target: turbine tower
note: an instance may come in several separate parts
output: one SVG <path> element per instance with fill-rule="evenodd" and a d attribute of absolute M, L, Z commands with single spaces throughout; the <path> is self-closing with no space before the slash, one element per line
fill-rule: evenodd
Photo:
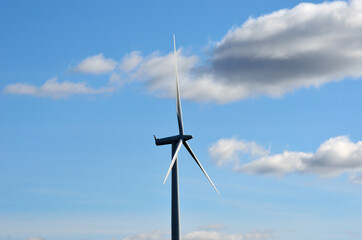
<path fill-rule="evenodd" d="M 176 109 L 179 131 L 178 135 L 158 139 L 154 134 L 155 143 L 157 146 L 162 145 L 172 144 L 172 153 L 171 162 L 165 178 L 163 184 L 165 183 L 172 168 L 171 191 L 171 240 L 180 240 L 180 228 L 179 205 L 178 177 L 177 159 L 178 153 L 182 145 L 184 146 L 198 165 L 214 188 L 219 195 L 220 195 L 217 189 L 192 150 L 187 141 L 192 139 L 192 135 L 184 135 L 181 106 L 179 86 L 177 64 L 177 55 L 175 39 L 175 35 L 173 35 L 174 45 L 175 66 L 176 82 Z"/>

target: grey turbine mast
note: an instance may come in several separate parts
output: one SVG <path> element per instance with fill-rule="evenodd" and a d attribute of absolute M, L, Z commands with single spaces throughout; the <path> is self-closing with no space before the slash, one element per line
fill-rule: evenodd
<path fill-rule="evenodd" d="M 176 108 L 179 131 L 179 134 L 177 135 L 159 139 L 154 136 L 155 140 L 155 144 L 158 146 L 161 145 L 172 144 L 172 159 L 170 165 L 163 183 L 165 183 L 172 168 L 171 199 L 171 234 L 172 240 L 180 240 L 180 232 L 179 209 L 178 179 L 177 159 L 178 153 L 183 144 L 187 150 L 203 172 L 211 184 L 219 195 L 220 195 L 217 189 L 211 180 L 187 142 L 188 140 L 193 139 L 191 135 L 184 135 L 182 116 L 180 96 L 178 77 L 177 62 L 177 54 L 175 40 L 175 35 L 173 36 L 174 44 L 175 65 L 176 81 Z"/>

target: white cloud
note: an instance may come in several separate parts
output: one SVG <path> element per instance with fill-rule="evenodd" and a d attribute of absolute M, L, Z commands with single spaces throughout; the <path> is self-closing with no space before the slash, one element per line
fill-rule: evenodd
<path fill-rule="evenodd" d="M 271 234 L 272 233 L 268 232 L 255 231 L 243 234 L 242 233 L 230 234 L 214 231 L 196 231 L 185 234 L 182 239 L 189 240 L 264 240 L 269 239 L 271 238 Z"/>
<path fill-rule="evenodd" d="M 115 89 L 111 88 L 103 88 L 95 89 L 90 87 L 84 82 L 77 83 L 73 83 L 68 81 L 61 82 L 57 82 L 57 78 L 51 78 L 45 82 L 42 86 L 38 87 L 29 84 L 21 83 L 17 83 L 8 85 L 3 89 L 3 93 L 10 94 L 27 95 L 41 97 L 62 98 L 77 94 L 98 94 L 111 92 Z"/>
<path fill-rule="evenodd" d="M 153 231 L 151 232 L 145 232 L 132 235 L 127 236 L 122 240 L 160 240 L 167 239 L 166 236 L 167 233 L 166 233 L 162 231 Z"/>
<path fill-rule="evenodd" d="M 110 72 L 114 70 L 117 64 L 117 62 L 112 59 L 105 59 L 102 53 L 97 55 L 86 58 L 75 67 L 74 71 L 89 74 L 101 74 Z"/>
<path fill-rule="evenodd" d="M 355 143 L 350 141 L 349 137 L 343 136 L 338 136 L 340 137 L 331 138 L 320 145 L 313 157 L 308 159 L 304 161 L 307 166 L 309 172 L 316 173 L 316 174 L 336 176 L 344 172 L 353 172 L 362 170 L 362 140 Z"/>
<path fill-rule="evenodd" d="M 318 4 L 308 3 L 302 3 L 290 9 L 283 9 L 255 18 L 250 18 L 240 26 L 233 27 L 222 39 L 209 47 L 209 54 L 203 63 L 197 55 L 185 55 L 180 48 L 178 56 L 181 96 L 192 101 L 226 103 L 262 95 L 278 97 L 286 93 L 300 88 L 317 87 L 330 82 L 343 80 L 348 77 L 357 78 L 362 77 L 362 9 L 362 0 L 352 0 L 348 2 L 341 1 L 327 2 Z M 142 56 L 140 52 L 134 51 L 123 57 L 122 61 L 118 63 L 110 58 L 106 59 L 102 53 L 85 59 L 74 68 L 76 72 L 95 74 L 109 73 L 109 83 L 117 87 L 135 80 L 143 81 L 150 91 L 160 97 L 174 97 L 175 93 L 174 59 L 173 52 L 165 55 L 155 52 L 147 56 Z M 20 93 L 34 95 L 35 87 L 30 85 L 19 84 L 13 87 Z"/>
<path fill-rule="evenodd" d="M 245 234 L 241 233 L 231 234 L 215 231 L 193 231 L 182 235 L 182 239 L 189 240 L 264 240 L 271 239 L 271 232 L 265 231 L 253 231 Z M 160 240 L 169 239 L 169 233 L 158 231 L 153 232 L 139 233 L 140 234 L 130 235 L 124 238 L 124 240 Z"/>
<path fill-rule="evenodd" d="M 333 2 L 325 2 L 320 4 L 302 3 L 291 9 L 285 9 L 257 18 L 251 18 L 240 27 L 232 29 L 215 47 L 211 58 L 211 69 L 215 75 L 221 77 L 227 84 L 234 84 L 248 90 L 248 96 L 263 94 L 274 96 L 279 96 L 289 91 L 302 87 L 319 86 L 328 82 L 340 80 L 347 76 L 356 77 L 362 76 L 362 44 L 360 40 L 362 36 L 362 0 L 348 2 L 339 1 Z"/>
<path fill-rule="evenodd" d="M 123 59 L 120 65 L 120 69 L 123 71 L 128 72 L 134 69 L 135 68 L 142 62 L 143 58 L 138 51 L 134 51 L 129 54 L 126 55 Z"/>
<path fill-rule="evenodd" d="M 305 165 L 303 160 L 307 159 L 312 157 L 313 155 L 309 153 L 297 152 L 291 152 L 285 151 L 282 153 L 269 156 L 265 156 L 251 162 L 238 167 L 234 167 L 235 170 L 245 172 L 251 174 L 263 174 L 282 175 L 293 172 L 301 172 L 305 170 Z"/>
<path fill-rule="evenodd" d="M 220 230 L 226 228 L 226 226 L 222 224 L 210 224 L 202 226 L 199 228 L 202 230 Z"/>
<path fill-rule="evenodd" d="M 114 84 L 119 84 L 119 87 L 122 83 L 122 80 L 120 74 L 119 74 L 115 72 L 114 72 L 110 75 L 109 79 L 109 83 Z"/>
<path fill-rule="evenodd" d="M 235 171 L 238 171 L 251 174 L 258 174 L 281 175 L 292 173 L 306 173 L 313 174 L 325 177 L 331 177 L 340 175 L 345 173 L 352 174 L 350 178 L 351 182 L 362 184 L 361 176 L 362 170 L 362 141 L 352 142 L 347 136 L 340 136 L 329 139 L 321 144 L 315 153 L 285 151 L 279 154 L 270 155 L 267 153 L 259 157 L 252 156 L 252 161 L 246 163 L 242 163 L 238 154 L 251 154 L 249 150 L 239 146 L 239 144 L 242 146 L 246 144 L 244 141 L 239 141 L 235 139 L 222 139 L 209 148 L 209 152 L 214 159 L 217 165 L 221 166 L 226 163 L 233 162 Z M 227 148 L 229 153 L 225 153 Z M 258 148 L 263 149 L 259 145 Z"/>
<path fill-rule="evenodd" d="M 229 139 L 223 138 L 211 146 L 209 149 L 210 154 L 214 157 L 215 162 L 219 167 L 226 164 L 231 163 L 237 164 L 239 160 L 238 161 L 239 156 L 239 152 L 247 153 L 253 156 L 259 156 L 268 155 L 269 151 L 258 145 L 254 142 L 248 142 L 234 138 Z"/>
<path fill-rule="evenodd" d="M 182 97 L 196 101 L 214 101 L 220 103 L 225 103 L 260 95 L 266 95 L 277 97 L 301 87 L 317 87 L 329 82 L 342 80 L 347 77 L 362 77 L 362 11 L 362 0 L 354 0 L 349 2 L 337 1 L 317 4 L 309 3 L 302 3 L 291 9 L 284 9 L 256 18 L 251 18 L 239 27 L 232 28 L 222 39 L 209 49 L 210 55 L 206 63 L 201 63 L 196 55 L 185 56 L 179 50 L 180 80 Z M 137 74 L 132 76 L 146 81 L 150 89 L 161 97 L 174 97 L 174 61 L 172 53 L 165 55 L 155 54 L 142 58 L 138 52 L 134 52 L 125 57 L 123 70 L 136 69 Z"/>
<path fill-rule="evenodd" d="M 225 84 L 214 79 L 212 74 L 208 73 L 201 73 L 201 67 L 197 68 L 200 59 L 196 55 L 188 56 L 182 55 L 182 48 L 178 52 L 178 69 L 180 80 L 181 95 L 184 98 L 200 102 L 215 101 L 222 103 L 233 101 L 237 99 L 238 97 L 244 90 L 231 85 Z M 134 71 L 130 73 L 129 78 L 144 81 L 148 88 L 159 96 L 164 97 L 175 97 L 175 61 L 173 52 L 166 55 L 162 55 L 158 52 L 154 52 L 143 60 L 140 64 L 135 67 Z"/>
<path fill-rule="evenodd" d="M 146 57 L 142 63 L 138 65 L 134 72 L 131 74 L 131 78 L 145 81 L 151 90 L 158 92 L 161 96 L 168 97 L 174 96 L 175 88 L 175 63 L 174 54 L 170 53 L 162 57 L 159 52 L 155 52 Z M 178 64 L 179 72 L 188 74 L 198 61 L 198 58 L 195 56 L 187 57 L 180 54 L 181 50 L 178 50 Z M 182 87 L 188 84 L 187 74 L 181 83 L 180 81 L 181 87 Z"/>
<path fill-rule="evenodd" d="M 357 172 L 359 173 L 356 173 L 351 176 L 350 175 L 350 179 L 349 180 L 354 183 L 357 184 L 362 185 L 362 172 Z"/>

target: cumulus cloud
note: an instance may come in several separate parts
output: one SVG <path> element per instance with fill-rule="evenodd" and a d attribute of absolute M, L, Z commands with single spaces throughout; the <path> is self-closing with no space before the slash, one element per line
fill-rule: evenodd
<path fill-rule="evenodd" d="M 263 156 L 254 157 L 248 149 L 239 147 L 239 145 L 245 145 L 245 141 L 233 139 L 221 139 L 209 148 L 209 152 L 218 166 L 228 163 L 233 162 L 233 170 L 251 174 L 265 174 L 281 176 L 290 173 L 307 173 L 325 177 L 331 177 L 340 175 L 346 173 L 351 174 L 350 178 L 351 182 L 362 184 L 362 141 L 353 142 L 346 136 L 340 136 L 331 138 L 321 144 L 315 153 L 302 152 L 284 151 L 283 153 L 271 155 L 265 151 Z M 242 154 L 252 155 L 250 161 L 243 164 L 238 156 Z M 225 149 L 229 149 L 232 154 L 225 154 Z M 257 147 L 263 149 L 261 145 Z"/>
<path fill-rule="evenodd" d="M 266 155 L 270 152 L 254 142 L 248 142 L 234 138 L 229 139 L 223 138 L 211 146 L 209 149 L 210 154 L 213 156 L 217 165 L 220 166 L 230 163 L 238 164 L 238 158 L 240 152 L 247 153 L 253 156 L 261 156 Z"/>
<path fill-rule="evenodd" d="M 102 53 L 97 55 L 89 57 L 85 59 L 77 65 L 74 69 L 74 71 L 89 74 L 101 74 L 110 72 L 114 70 L 117 64 L 117 62 L 112 59 L 105 59 Z"/>
<path fill-rule="evenodd" d="M 149 56 L 146 57 L 135 69 L 130 75 L 131 79 L 136 79 L 144 81 L 151 90 L 158 93 L 164 97 L 170 97 L 174 96 L 175 92 L 175 58 L 173 52 L 166 55 L 162 55 L 158 52 L 154 52 Z M 189 84 L 190 79 L 188 78 L 188 74 L 192 69 L 198 61 L 198 57 L 194 56 L 185 56 L 181 54 L 181 48 L 178 52 L 178 67 L 179 71 L 182 75 L 182 82 L 180 82 L 180 87 L 183 88 Z M 187 91 L 183 91 L 183 96 L 185 96 Z"/>
<path fill-rule="evenodd" d="M 245 23 L 238 27 L 234 27 L 219 41 L 214 44 L 209 50 L 210 54 L 206 62 L 200 62 L 198 57 L 194 55 L 186 56 L 178 51 L 181 77 L 180 85 L 182 97 L 197 101 L 213 101 L 221 103 L 225 103 L 260 95 L 268 95 L 274 97 L 278 97 L 290 91 L 303 87 L 317 87 L 329 82 L 342 80 L 347 77 L 362 77 L 362 11 L 362 0 L 353 0 L 349 2 L 339 1 L 316 4 L 310 3 L 302 3 L 291 9 L 284 9 L 255 18 L 249 18 Z M 166 55 L 152 54 L 144 58 L 140 56 L 140 52 L 134 52 L 126 56 L 121 66 L 124 71 L 137 70 L 133 77 L 145 80 L 152 91 L 159 95 L 169 97 L 174 95 L 174 62 L 172 53 Z"/>
<path fill-rule="evenodd" d="M 342 1 L 326 2 L 317 4 L 311 3 L 302 3 L 290 9 L 283 9 L 255 18 L 250 18 L 240 26 L 235 26 L 230 30 L 218 41 L 209 47 L 207 56 L 202 58 L 207 60 L 201 61 L 199 56 L 184 53 L 180 48 L 178 52 L 178 58 L 181 94 L 183 98 L 200 102 L 216 102 L 221 104 L 263 95 L 278 97 L 286 93 L 300 88 L 317 87 L 330 82 L 342 80 L 348 78 L 358 78 L 362 76 L 362 23 L 362 0 L 352 0 L 348 2 Z M 122 86 L 124 82 L 142 81 L 153 94 L 162 97 L 175 97 L 175 87 L 174 58 L 173 53 L 163 54 L 157 51 L 149 55 L 142 56 L 140 52 L 134 51 L 125 55 L 120 62 L 104 57 L 102 53 L 85 59 L 75 67 L 73 71 L 91 74 L 109 73 L 109 83 L 116 87 Z M 16 89 L 25 93 L 34 91 L 34 88 L 19 84 Z"/>
<path fill-rule="evenodd" d="M 295 152 L 291 152 L 285 151 L 282 153 L 269 156 L 265 156 L 251 162 L 238 167 L 234 167 L 235 170 L 252 174 L 264 174 L 283 175 L 287 173 L 296 172 L 302 172 L 306 170 L 306 166 L 303 160 L 309 159 L 313 156 L 311 153 Z"/>
<path fill-rule="evenodd" d="M 231 85 L 225 84 L 216 80 L 208 72 L 201 73 L 201 68 L 204 68 L 200 64 L 199 58 L 195 55 L 187 56 L 182 53 L 182 49 L 177 50 L 178 60 L 178 69 L 180 80 L 181 78 L 180 85 L 182 97 L 188 99 L 201 102 L 216 101 L 222 103 L 224 103 L 236 100 L 238 95 L 243 91 Z M 158 52 L 154 52 L 148 56 L 144 57 L 142 61 L 129 72 L 124 72 L 121 74 L 126 74 L 129 80 L 143 81 L 150 91 L 161 97 L 175 97 L 175 58 L 173 52 L 166 55 L 163 55 Z"/>
<path fill-rule="evenodd" d="M 285 9 L 257 18 L 251 18 L 240 27 L 232 29 L 221 41 L 217 43 L 211 58 L 211 71 L 229 84 L 236 84 L 249 90 L 247 95 L 265 94 L 278 97 L 288 91 L 302 87 L 319 86 L 327 82 L 336 81 L 348 76 L 357 77 L 362 76 L 362 44 L 360 40 L 362 36 L 362 1 L 355 0 L 348 2 L 341 1 L 331 2 L 325 2 L 320 4 L 302 3 L 291 9 Z"/>
<path fill-rule="evenodd" d="M 215 231 L 192 231 L 182 235 L 182 239 L 189 240 L 246 240 L 264 240 L 271 239 L 272 233 L 268 231 L 254 231 L 247 233 L 241 233 L 231 234 Z M 153 232 L 141 233 L 133 235 L 130 235 L 124 238 L 124 240 L 160 240 L 169 239 L 169 233 L 158 231 Z"/>
<path fill-rule="evenodd" d="M 115 89 L 111 88 L 102 88 L 96 89 L 89 87 L 86 82 L 74 83 L 68 81 L 60 82 L 57 81 L 57 78 L 51 78 L 45 82 L 42 86 L 38 87 L 30 84 L 21 83 L 17 83 L 8 85 L 3 89 L 3 93 L 10 94 L 27 95 L 41 97 L 62 98 L 77 94 L 98 94 L 111 92 Z"/>

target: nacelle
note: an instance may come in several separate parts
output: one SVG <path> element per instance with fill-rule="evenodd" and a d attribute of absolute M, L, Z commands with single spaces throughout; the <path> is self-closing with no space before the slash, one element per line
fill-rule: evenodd
<path fill-rule="evenodd" d="M 192 135 L 177 135 L 169 137 L 163 138 L 158 139 L 154 134 L 155 144 L 158 145 L 165 145 L 169 144 L 178 143 L 180 139 L 182 139 L 184 143 L 185 142 L 193 138 Z"/>

